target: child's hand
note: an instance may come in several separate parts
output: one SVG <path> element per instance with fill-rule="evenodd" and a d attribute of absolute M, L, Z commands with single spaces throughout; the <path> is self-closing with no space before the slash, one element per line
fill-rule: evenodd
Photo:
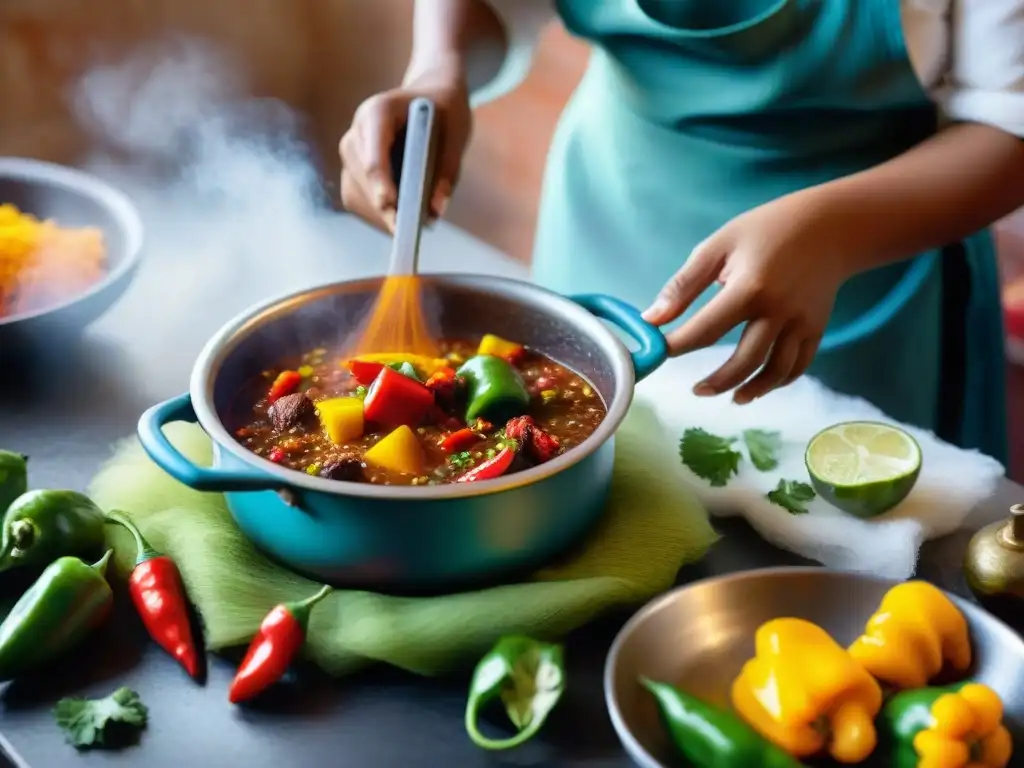
<path fill-rule="evenodd" d="M 733 400 L 744 404 L 798 378 L 810 366 L 826 327 L 838 289 L 850 273 L 848 266 L 852 260 L 839 250 L 843 241 L 841 230 L 849 224 L 848 218 L 820 203 L 812 189 L 781 198 L 735 218 L 698 246 L 665 287 L 644 318 L 660 326 L 678 317 L 711 283 L 719 282 L 723 288 L 691 318 L 667 337 L 674 356 L 712 345 L 736 326 L 747 323 L 733 356 L 694 388 L 695 395 L 715 395 L 738 387 Z"/>

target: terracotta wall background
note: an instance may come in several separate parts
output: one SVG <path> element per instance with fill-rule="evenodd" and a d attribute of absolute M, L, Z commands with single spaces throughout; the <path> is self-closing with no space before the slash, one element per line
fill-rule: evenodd
<path fill-rule="evenodd" d="M 72 163 L 88 150 L 91 141 L 74 119 L 69 98 L 82 73 L 95 66 L 124 60 L 130 53 L 157 49 L 169 39 L 196 38 L 212 42 L 236 64 L 251 95 L 280 98 L 311 117 L 310 127 L 327 175 L 333 179 L 337 171 L 335 145 L 360 100 L 399 81 L 410 47 L 413 0 L 72 0 L 2 0 L 0 10 L 0 153 Z M 584 46 L 552 27 L 542 43 L 533 73 L 520 91 L 480 109 L 462 183 L 451 207 L 451 221 L 520 259 L 528 259 L 545 152 L 557 115 L 582 72 L 586 57 Z"/>

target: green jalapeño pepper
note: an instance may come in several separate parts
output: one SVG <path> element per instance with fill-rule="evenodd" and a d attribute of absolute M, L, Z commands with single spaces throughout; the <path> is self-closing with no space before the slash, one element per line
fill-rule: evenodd
<path fill-rule="evenodd" d="M 113 550 L 108 550 L 99 562 L 90 565 L 75 557 L 62 557 L 47 567 L 36 581 L 21 597 L 0 626 L 0 682 L 10 680 L 36 670 L 78 644 L 109 615 L 113 602 L 113 595 L 105 574 Z"/>
<path fill-rule="evenodd" d="M 0 515 L 4 512 L 15 499 L 27 491 L 27 456 L 9 451 L 0 450 Z"/>
<path fill-rule="evenodd" d="M 510 636 L 500 639 L 493 649 L 481 659 L 476 668 L 471 683 L 465 716 L 465 726 L 470 739 L 479 747 L 490 750 L 510 749 L 526 742 L 540 730 L 548 715 L 558 703 L 565 686 L 563 651 L 561 645 L 544 643 L 523 636 Z M 481 733 L 477 724 L 479 713 L 485 705 L 500 698 L 504 704 L 508 717 L 518 730 L 516 736 L 503 740 L 492 740 Z"/>
<path fill-rule="evenodd" d="M 25 493 L 15 499 L 3 515 L 0 533 L 0 572 L 22 565 L 42 569 L 59 557 L 70 556 L 90 558 L 98 556 L 103 550 L 105 540 L 103 512 L 93 501 L 83 494 L 68 490 L 38 490 Z"/>
<path fill-rule="evenodd" d="M 971 681 L 944 687 L 933 687 L 904 691 L 896 694 L 884 706 L 881 715 L 882 731 L 893 743 L 892 768 L 915 768 L 926 765 L 941 765 L 953 768 L 1005 768 L 1009 765 L 1013 749 L 1012 737 L 1003 723 L 1003 706 L 997 694 L 987 686 Z"/>
<path fill-rule="evenodd" d="M 468 423 L 480 418 L 497 423 L 526 413 L 531 398 L 519 372 L 504 359 L 490 355 L 478 355 L 466 361 L 458 370 L 456 375 L 466 381 L 467 399 L 465 419 Z"/>
<path fill-rule="evenodd" d="M 673 744 L 681 755 L 696 768 L 801 768 L 804 764 L 762 737 L 736 715 L 706 703 L 670 685 L 641 678 L 640 682 L 655 698 L 664 724 Z"/>

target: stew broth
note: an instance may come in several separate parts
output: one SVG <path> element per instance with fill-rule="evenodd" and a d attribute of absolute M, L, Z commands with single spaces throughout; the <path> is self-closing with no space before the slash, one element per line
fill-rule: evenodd
<path fill-rule="evenodd" d="M 606 415 L 606 407 L 593 387 L 580 375 L 540 353 L 490 335 L 481 341 L 451 340 L 443 342 L 441 359 L 394 356 L 382 363 L 377 355 L 341 361 L 322 348 L 309 351 L 290 367 L 266 371 L 244 392 L 246 420 L 234 433 L 238 442 L 256 454 L 294 470 L 334 480 L 392 485 L 430 485 L 488 479 L 528 468 L 570 450 L 591 435 Z"/>

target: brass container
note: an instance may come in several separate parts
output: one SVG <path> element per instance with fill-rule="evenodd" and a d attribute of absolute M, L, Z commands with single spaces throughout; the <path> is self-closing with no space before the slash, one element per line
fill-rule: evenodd
<path fill-rule="evenodd" d="M 1019 612 L 1024 598 L 1024 504 L 1015 504 L 1010 509 L 1010 516 L 1007 520 L 989 525 L 977 532 L 969 542 L 965 555 L 963 569 L 967 585 L 979 600 L 990 607 Z"/>

